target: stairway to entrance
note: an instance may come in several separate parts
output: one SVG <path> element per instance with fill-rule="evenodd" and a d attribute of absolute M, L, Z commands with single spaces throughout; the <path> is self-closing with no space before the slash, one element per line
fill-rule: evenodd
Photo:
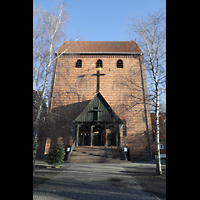
<path fill-rule="evenodd" d="M 124 156 L 120 147 L 116 146 L 76 146 L 72 153 L 70 157 L 66 162 L 69 163 L 128 163 L 129 161 L 124 160 Z"/>

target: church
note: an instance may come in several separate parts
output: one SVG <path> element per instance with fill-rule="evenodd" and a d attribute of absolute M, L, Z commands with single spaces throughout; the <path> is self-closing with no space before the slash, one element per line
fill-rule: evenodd
<path fill-rule="evenodd" d="M 38 152 L 40 156 L 48 154 L 53 145 L 60 142 L 66 147 L 75 143 L 76 146 L 113 146 L 128 147 L 131 161 L 149 159 L 152 139 L 151 134 L 151 122 L 149 105 L 145 70 L 143 54 L 135 41 L 65 41 L 55 54 L 55 57 L 59 57 L 55 61 L 50 92 L 48 110 L 48 123 L 45 128 L 45 133 L 41 138 L 38 148 Z"/>

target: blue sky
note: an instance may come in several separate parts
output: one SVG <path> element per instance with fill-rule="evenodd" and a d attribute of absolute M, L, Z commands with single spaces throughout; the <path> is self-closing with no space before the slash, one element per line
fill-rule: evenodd
<path fill-rule="evenodd" d="M 165 9 L 166 7 L 166 0 L 100 0 L 102 1 L 94 0 L 68 0 L 69 8 L 70 11 L 69 28 L 67 31 L 67 40 L 73 39 L 74 41 L 77 37 L 81 37 L 81 40 L 92 41 L 124 41 L 132 39 L 136 39 L 130 37 L 130 21 L 129 17 L 145 17 L 149 13 L 155 12 L 162 8 Z M 56 0 L 33 0 L 33 5 L 42 5 L 45 9 L 50 10 L 55 1 Z"/>

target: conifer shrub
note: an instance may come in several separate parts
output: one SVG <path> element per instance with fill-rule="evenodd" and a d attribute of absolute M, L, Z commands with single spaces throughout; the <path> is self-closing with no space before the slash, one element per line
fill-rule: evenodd
<path fill-rule="evenodd" d="M 51 166 L 57 167 L 58 165 L 63 163 L 64 155 L 65 155 L 65 151 L 62 144 L 58 144 L 54 146 L 52 151 L 50 151 L 50 152 L 45 158 L 45 162 L 48 162 L 46 163 L 53 165 Z"/>

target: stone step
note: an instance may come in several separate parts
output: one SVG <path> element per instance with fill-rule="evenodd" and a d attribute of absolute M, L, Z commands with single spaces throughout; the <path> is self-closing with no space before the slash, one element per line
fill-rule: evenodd
<path fill-rule="evenodd" d="M 124 161 L 124 156 L 120 147 L 114 146 L 92 146 L 94 147 L 86 146 L 77 146 L 73 151 L 70 157 L 66 162 L 69 163 L 119 163 L 126 162 L 124 163 L 130 162 L 125 160 Z"/>

